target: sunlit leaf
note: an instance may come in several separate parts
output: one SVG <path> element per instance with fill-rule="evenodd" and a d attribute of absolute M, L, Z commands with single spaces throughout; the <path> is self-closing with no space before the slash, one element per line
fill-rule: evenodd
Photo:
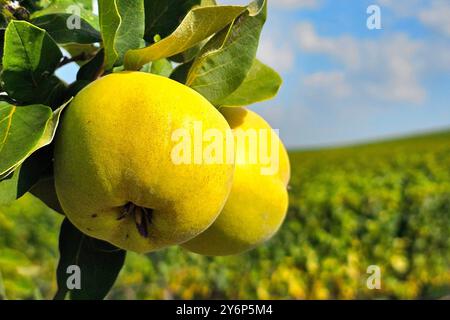
<path fill-rule="evenodd" d="M 233 21 L 229 27 L 216 34 L 203 48 L 195 60 L 189 72 L 187 79 L 186 84 L 203 95 L 212 103 L 216 104 L 236 90 L 244 80 L 252 65 L 256 55 L 261 31 L 266 19 L 266 15 L 267 5 L 265 0 L 259 0 L 254 2 L 249 6 L 247 11 Z"/>
<path fill-rule="evenodd" d="M 212 7 L 199 7 L 195 8 L 188 13 L 181 23 L 173 33 L 159 41 L 145 48 L 128 51 L 125 56 L 125 68 L 128 70 L 138 70 L 146 63 L 175 55 L 188 49 L 222 29 L 226 26 L 238 16 L 247 9 L 246 7 L 238 6 L 216 6 Z"/>
<path fill-rule="evenodd" d="M 258 102 L 270 99 L 276 95 L 282 83 L 282 80 L 278 73 L 271 68 L 256 59 L 255 60 L 250 70 L 242 84 L 230 95 L 224 99 L 217 103 L 222 106 L 246 106 Z"/>
<path fill-rule="evenodd" d="M 53 112 L 49 107 L 43 105 L 15 106 L 5 102 L 0 102 L 0 177 L 4 177 L 11 173 L 27 159 L 32 154 L 37 150 L 51 143 L 54 137 L 59 121 L 61 112 L 69 102 L 68 102 Z"/>
<path fill-rule="evenodd" d="M 143 0 L 99 0 L 99 12 L 100 24 L 105 54 L 105 67 L 107 70 L 111 69 L 116 65 L 120 65 L 126 52 L 131 49 L 137 49 L 142 45 L 145 25 L 144 8 Z"/>

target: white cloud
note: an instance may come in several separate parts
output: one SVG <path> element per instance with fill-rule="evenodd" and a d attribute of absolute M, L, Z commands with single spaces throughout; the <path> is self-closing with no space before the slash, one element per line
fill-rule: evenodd
<path fill-rule="evenodd" d="M 383 7 L 391 9 L 396 14 L 400 17 L 410 17 L 415 18 L 425 26 L 430 28 L 446 36 L 450 36 L 450 1 L 446 0 L 378 0 L 378 3 Z"/>
<path fill-rule="evenodd" d="M 349 66 L 360 65 L 360 59 L 357 44 L 353 38 L 348 36 L 343 36 L 336 38 L 332 38 L 320 37 L 316 32 L 314 27 L 311 23 L 305 22 L 300 24 L 299 24 L 296 30 L 296 35 L 302 50 L 306 52 L 315 53 L 320 53 L 334 56 L 336 58 Z"/>
<path fill-rule="evenodd" d="M 325 37 L 318 35 L 313 25 L 309 23 L 301 23 L 297 29 L 297 38 L 301 51 L 308 53 L 323 54 L 342 67 L 341 73 L 332 72 L 324 79 L 324 74 L 320 75 L 321 82 L 314 82 L 316 87 L 321 84 L 323 93 L 327 94 L 336 90 L 333 86 L 337 83 L 345 80 L 348 84 L 341 84 L 342 88 L 352 87 L 354 93 L 366 98 L 378 101 L 392 101 L 396 102 L 421 103 L 425 99 L 426 93 L 419 80 L 420 69 L 417 60 L 420 56 L 422 43 L 413 40 L 404 34 L 395 34 L 385 38 L 374 40 L 359 40 L 351 36 Z M 316 74 L 313 79 L 318 79 Z M 347 96 L 342 94 L 338 97 Z M 349 92 L 344 90 L 342 92 Z"/>
<path fill-rule="evenodd" d="M 315 9 L 319 7 L 321 0 L 269 0 L 268 5 L 274 7 L 285 9 Z M 218 0 L 219 4 L 224 5 L 247 5 L 251 0 Z"/>
<path fill-rule="evenodd" d="M 446 36 L 450 36 L 450 1 L 433 1 L 430 7 L 424 9 L 418 13 L 418 17 L 421 22 L 426 25 L 446 35 Z"/>
<path fill-rule="evenodd" d="M 382 12 L 384 8 L 388 8 L 394 11 L 398 16 L 405 17 L 415 16 L 420 9 L 425 5 L 425 2 L 429 2 L 429 0 L 378 0 L 378 3 L 381 7 Z"/>
<path fill-rule="evenodd" d="M 327 99 L 344 98 L 349 96 L 353 92 L 350 85 L 345 78 L 345 73 L 338 71 L 332 71 L 328 72 L 318 72 L 308 75 L 303 78 L 303 85 L 308 95 L 316 95 L 316 97 L 323 97 L 323 91 L 322 91 L 324 87 L 328 88 L 326 93 Z"/>
<path fill-rule="evenodd" d="M 319 5 L 319 0 L 276 0 L 269 2 L 269 3 L 276 7 L 287 8 L 304 8 L 313 9 L 318 7 Z"/>
<path fill-rule="evenodd" d="M 286 44 L 275 44 L 273 40 L 263 37 L 258 50 L 258 58 L 265 63 L 269 65 L 279 72 L 285 72 L 289 71 L 293 68 L 295 59 L 295 54 L 294 50 L 290 45 Z"/>

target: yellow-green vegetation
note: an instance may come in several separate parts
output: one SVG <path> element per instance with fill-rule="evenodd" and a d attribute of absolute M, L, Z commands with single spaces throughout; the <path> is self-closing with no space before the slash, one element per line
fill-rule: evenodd
<path fill-rule="evenodd" d="M 59 201 L 69 220 L 83 232 L 95 238 L 105 240 L 123 249 L 144 253 L 188 241 L 209 227 L 218 216 L 230 192 L 234 168 L 233 163 L 195 164 L 175 164 L 172 151 L 174 147 L 173 133 L 184 129 L 189 136 L 194 136 L 195 124 L 200 122 L 204 131 L 213 129 L 222 133 L 221 145 L 226 145 L 226 133 L 230 128 L 225 119 L 205 98 L 193 90 L 171 79 L 142 72 L 123 72 L 106 76 L 90 84 L 77 95 L 66 112 L 57 139 L 55 151 L 55 186 Z"/>
<path fill-rule="evenodd" d="M 0 299 L 7 297 L 9 299 L 23 299 L 50 298 L 56 289 L 56 282 L 54 278 L 54 271 L 57 265 L 58 251 L 58 231 L 63 217 L 55 213 L 41 202 L 32 196 L 27 194 L 9 206 L 0 207 Z"/>
<path fill-rule="evenodd" d="M 280 231 L 271 241 L 255 250 L 239 256 L 210 258 L 192 254 L 175 247 L 146 256 L 130 253 L 116 285 L 111 293 L 111 298 L 299 298 L 434 298 L 448 295 L 450 287 L 450 132 L 357 147 L 291 153 L 292 173 L 290 192 L 290 207 L 287 219 Z M 58 224 L 61 218 L 51 213 L 29 195 L 12 206 L 0 209 L 0 246 L 5 253 L 0 254 L 0 269 L 3 274 L 6 295 L 13 298 L 51 297 L 52 277 L 56 261 Z M 368 265 L 378 265 L 381 269 L 381 290 L 369 290 L 366 286 Z M 30 272 L 30 265 L 39 271 Z"/>

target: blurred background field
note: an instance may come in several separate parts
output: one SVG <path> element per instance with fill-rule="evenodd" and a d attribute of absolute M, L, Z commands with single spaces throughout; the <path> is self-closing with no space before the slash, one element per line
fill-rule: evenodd
<path fill-rule="evenodd" d="M 110 297 L 114 299 L 189 299 L 193 298 L 282 299 L 376 298 L 391 299 L 441 298 L 450 295 L 450 131 L 410 138 L 351 147 L 295 152 L 290 153 L 293 170 L 290 192 L 290 207 L 287 219 L 277 236 L 265 245 L 249 253 L 235 257 L 208 258 L 188 253 L 175 247 L 147 256 L 130 253 Z M 14 204 L 0 209 L 0 297 L 12 299 L 51 299 L 56 289 L 54 272 L 58 257 L 57 248 L 58 232 L 62 217 L 48 209 L 31 195 L 26 195 Z M 367 275 L 366 270 L 370 264 L 381 267 L 381 290 L 369 290 L 366 285 Z"/>

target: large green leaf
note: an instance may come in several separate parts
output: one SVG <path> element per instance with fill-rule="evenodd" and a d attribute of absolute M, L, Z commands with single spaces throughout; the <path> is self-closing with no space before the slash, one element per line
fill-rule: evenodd
<path fill-rule="evenodd" d="M 169 57 L 169 59 L 175 62 L 180 63 L 185 63 L 190 61 L 194 59 L 196 55 L 200 52 L 201 49 L 208 40 L 209 39 L 205 39 L 194 46 L 190 48 L 183 52 L 177 54 L 173 56 Z M 217 5 L 216 1 L 214 0 L 201 0 L 200 2 L 200 6 L 213 6 Z"/>
<path fill-rule="evenodd" d="M 53 75 L 62 57 L 61 52 L 57 45 L 44 29 L 39 28 L 25 21 L 12 21 L 8 26 L 5 33 L 5 41 L 3 59 L 3 71 L 2 75 L 3 87 L 10 97 L 24 104 L 43 104 L 53 106 L 58 105 L 66 85 Z"/>
<path fill-rule="evenodd" d="M 57 275 L 58 291 L 54 299 L 64 299 L 69 291 L 67 287 L 67 281 L 70 274 L 66 273 L 69 266 L 79 266 L 81 273 L 81 289 L 75 289 L 69 292 L 72 300 L 99 300 L 105 298 L 115 281 L 125 261 L 126 252 L 106 242 L 95 239 L 83 234 L 72 225 L 66 218 L 62 224 L 59 241 L 60 258 L 57 270 Z"/>
<path fill-rule="evenodd" d="M 145 24 L 144 4 L 142 0 L 99 0 L 99 8 L 100 24 L 105 53 L 105 67 L 107 70 L 111 69 L 116 65 L 120 65 L 126 52 L 131 49 L 136 49 L 142 46 Z"/>
<path fill-rule="evenodd" d="M 231 107 L 244 106 L 270 99 L 276 95 L 282 83 L 282 79 L 276 71 L 256 59 L 255 59 L 250 70 L 242 84 L 230 95 L 217 104 L 221 106 Z"/>
<path fill-rule="evenodd" d="M 213 6 L 211 7 L 197 7 L 191 10 L 182 21 L 175 31 L 168 36 L 157 42 L 145 48 L 128 51 L 125 56 L 125 68 L 128 70 L 139 70 L 141 67 L 149 62 L 172 56 L 184 51 L 194 46 L 198 43 L 224 28 L 232 21 L 242 13 L 246 11 L 246 7 L 240 6 Z"/>
<path fill-rule="evenodd" d="M 248 10 L 232 22 L 229 27 L 216 34 L 204 47 L 195 60 L 189 72 L 187 79 L 186 84 L 203 95 L 212 103 L 216 104 L 236 90 L 244 80 L 252 65 L 256 55 L 261 31 L 266 19 L 267 7 L 266 0 L 257 0 L 249 5 Z"/>
<path fill-rule="evenodd" d="M 67 22 L 71 15 L 63 13 L 58 13 L 56 14 L 51 14 L 40 16 L 31 20 L 33 24 L 47 31 L 56 42 L 61 44 L 70 43 L 74 43 L 87 44 L 99 42 L 101 41 L 101 36 L 99 31 L 94 28 L 84 19 L 80 19 L 80 28 L 76 28 L 72 29 L 67 26 Z"/>
<path fill-rule="evenodd" d="M 177 54 L 168 58 L 169 59 L 177 63 L 186 63 L 192 61 L 198 54 L 204 45 L 207 41 L 208 40 L 205 40 L 188 49 L 183 52 Z"/>
<path fill-rule="evenodd" d="M 0 177 L 4 177 L 8 175 L 21 165 L 27 158 L 37 150 L 51 143 L 54 137 L 59 122 L 60 114 L 68 102 L 53 112 L 49 107 L 43 105 L 17 106 L 12 105 L 6 102 L 0 102 Z"/>
<path fill-rule="evenodd" d="M 35 12 L 31 15 L 32 19 L 45 15 L 59 13 L 79 14 L 80 17 L 88 22 L 92 26 L 99 31 L 98 17 L 93 14 L 92 0 L 51 0 L 49 5 L 43 9 Z"/>
<path fill-rule="evenodd" d="M 153 42 L 154 36 L 158 35 L 162 38 L 164 38 L 171 34 L 177 27 L 189 11 L 195 6 L 215 6 L 215 0 L 186 0 L 182 1 L 178 0 L 144 0 L 145 10 L 145 18 L 146 22 L 145 31 L 145 40 L 148 42 Z"/>

